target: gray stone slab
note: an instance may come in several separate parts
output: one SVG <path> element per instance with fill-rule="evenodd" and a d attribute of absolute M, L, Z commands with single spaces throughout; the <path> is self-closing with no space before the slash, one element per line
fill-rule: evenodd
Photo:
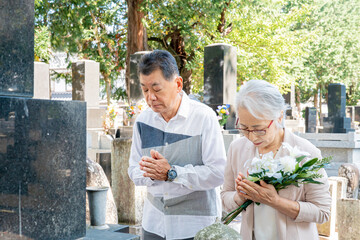
<path fill-rule="evenodd" d="M 99 230 L 88 227 L 86 231 L 86 236 L 82 238 L 77 239 L 80 240 L 113 240 L 111 239 L 120 240 L 140 240 L 140 236 L 127 233 L 129 232 L 129 226 L 125 225 L 113 224 L 109 224 L 107 225 L 111 228 L 103 230 Z"/>

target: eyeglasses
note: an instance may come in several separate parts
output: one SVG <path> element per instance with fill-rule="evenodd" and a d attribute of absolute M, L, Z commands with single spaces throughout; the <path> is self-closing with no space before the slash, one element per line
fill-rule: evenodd
<path fill-rule="evenodd" d="M 249 136 L 250 133 L 252 133 L 256 136 L 262 136 L 266 135 L 266 131 L 265 129 L 261 130 L 252 130 L 244 129 L 236 127 L 239 130 L 241 134 L 245 136 Z M 273 120 L 271 120 L 271 121 L 267 127 L 267 129 L 270 127 L 273 122 Z M 236 126 L 238 126 L 239 120 L 240 119 L 237 119 L 236 124 Z"/>

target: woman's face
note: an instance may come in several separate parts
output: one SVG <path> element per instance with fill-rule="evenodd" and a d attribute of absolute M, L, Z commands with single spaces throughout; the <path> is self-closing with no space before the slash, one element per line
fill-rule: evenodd
<path fill-rule="evenodd" d="M 244 131 L 244 136 L 248 138 L 256 147 L 263 148 L 267 148 L 273 144 L 278 134 L 278 130 L 275 125 L 271 120 L 263 120 L 255 118 L 246 108 L 239 108 L 238 111 L 239 120 L 237 128 L 244 130 L 250 130 L 250 132 Z M 265 130 L 265 135 L 261 136 L 255 135 L 252 131 L 254 130 Z M 280 119 L 273 121 L 281 121 L 281 117 Z"/>

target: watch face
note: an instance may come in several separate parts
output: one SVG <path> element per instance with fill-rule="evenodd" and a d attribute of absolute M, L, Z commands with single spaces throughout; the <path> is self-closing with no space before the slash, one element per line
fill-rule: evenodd
<path fill-rule="evenodd" d="M 172 180 L 174 180 L 177 176 L 177 172 L 174 170 L 170 170 L 168 173 L 168 178 Z"/>

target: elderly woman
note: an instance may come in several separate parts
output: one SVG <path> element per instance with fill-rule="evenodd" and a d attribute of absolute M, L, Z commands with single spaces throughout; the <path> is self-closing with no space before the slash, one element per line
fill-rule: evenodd
<path fill-rule="evenodd" d="M 325 223 L 329 217 L 331 200 L 327 175 L 323 168 L 319 172 L 323 177 L 318 180 L 324 184 L 303 184 L 298 187 L 292 185 L 277 192 L 273 186 L 262 181 L 259 185 L 246 179 L 248 169 L 254 157 L 262 158 L 263 154 L 270 154 L 276 159 L 290 154 L 286 148 L 281 143 L 287 143 L 293 147 L 297 146 L 300 150 L 308 153 L 313 157 L 321 158 L 321 151 L 308 141 L 295 135 L 284 127 L 284 114 L 286 107 L 284 100 L 278 89 L 265 81 L 259 80 L 251 80 L 243 85 L 237 95 L 236 108 L 238 118 L 237 127 L 244 136 L 231 143 L 228 152 L 228 159 L 225 171 L 225 180 L 221 194 L 224 207 L 226 211 L 234 210 L 248 199 L 262 204 L 250 204 L 242 214 L 241 233 L 243 240 L 255 239 L 260 240 L 277 240 L 318 239 L 316 223 Z"/>

